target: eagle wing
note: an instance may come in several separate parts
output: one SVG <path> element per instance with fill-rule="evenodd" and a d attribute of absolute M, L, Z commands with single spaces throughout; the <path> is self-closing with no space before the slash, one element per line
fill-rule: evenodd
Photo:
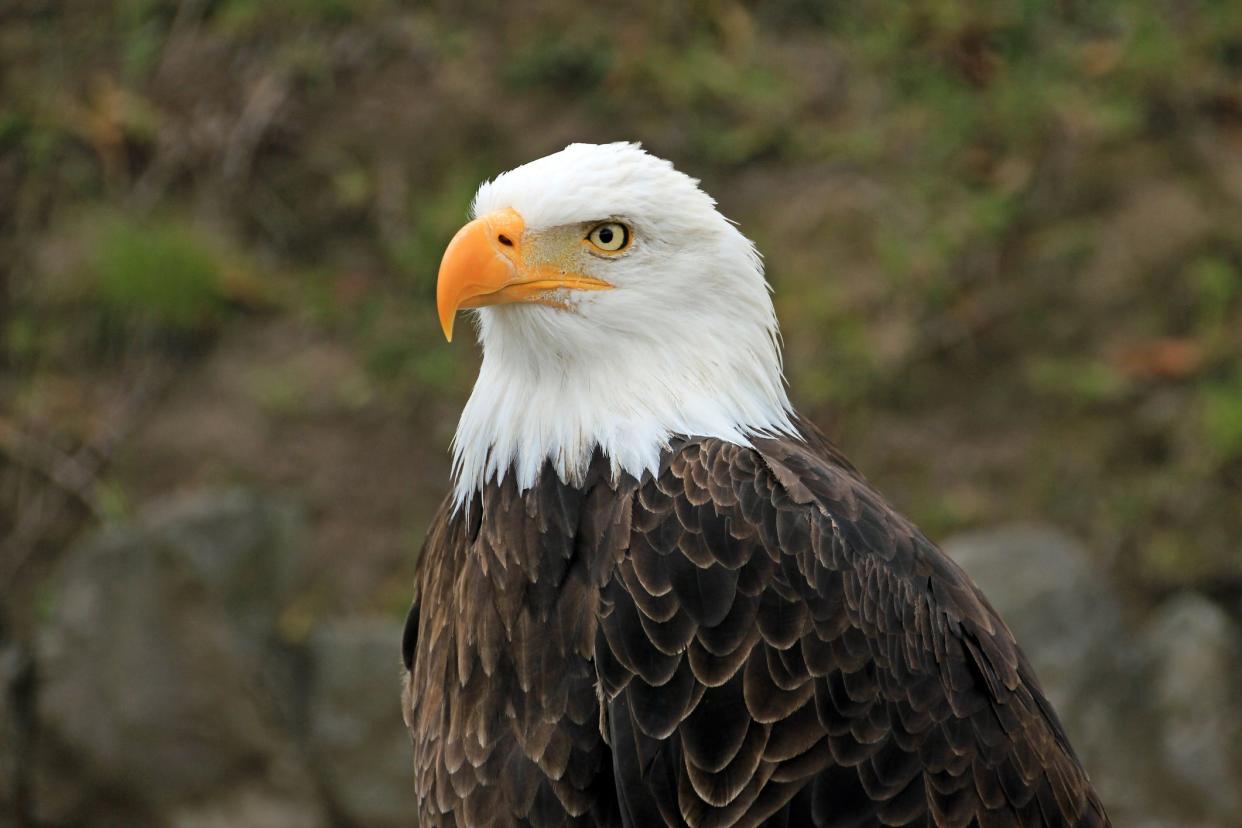
<path fill-rule="evenodd" d="M 623 820 L 628 825 L 834 825 L 1108 825 L 1104 811 L 1012 634 L 964 572 L 878 496 L 827 443 L 808 431 L 807 441 L 764 439 L 747 448 L 710 439 L 687 442 L 634 494 L 630 543 L 603 588 L 595 658 Z"/>

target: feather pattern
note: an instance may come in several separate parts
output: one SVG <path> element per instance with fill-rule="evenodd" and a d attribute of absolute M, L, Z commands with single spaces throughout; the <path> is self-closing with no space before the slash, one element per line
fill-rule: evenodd
<path fill-rule="evenodd" d="M 873 490 L 841 455 L 811 427 L 800 423 L 801 437 L 754 438 L 748 446 L 713 438 L 673 439 L 655 471 L 635 480 L 598 450 L 581 482 L 564 483 L 549 462 L 531 487 L 519 489 L 513 473 L 485 483 L 465 510 L 446 502 L 427 540 L 403 646 L 407 675 L 403 708 L 412 738 L 421 825 L 753 826 L 772 825 L 1101 826 L 1108 818 L 1011 632 L 965 574 Z"/>

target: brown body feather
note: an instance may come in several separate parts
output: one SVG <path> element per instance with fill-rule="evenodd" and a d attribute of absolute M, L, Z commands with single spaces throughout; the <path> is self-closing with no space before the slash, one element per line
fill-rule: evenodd
<path fill-rule="evenodd" d="M 1012 634 L 964 573 L 878 496 L 833 447 L 808 428 L 804 440 L 758 439 L 753 449 L 707 439 L 679 441 L 667 453 L 656 477 L 611 479 L 607 459 L 597 455 L 583 487 L 566 486 L 547 467 L 535 487 L 518 494 L 511 474 L 477 494 L 466 510 L 442 510 L 426 542 L 404 645 L 407 678 L 404 710 L 412 737 L 421 825 L 944 826 L 1107 826 L 1102 807 Z"/>

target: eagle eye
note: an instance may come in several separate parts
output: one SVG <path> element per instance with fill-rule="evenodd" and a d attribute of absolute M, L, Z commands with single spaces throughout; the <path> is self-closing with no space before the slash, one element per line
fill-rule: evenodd
<path fill-rule="evenodd" d="M 604 222 L 593 227 L 587 235 L 586 239 L 594 248 L 603 253 L 614 254 L 622 252 L 629 246 L 631 239 L 631 231 L 626 225 L 619 222 Z"/>

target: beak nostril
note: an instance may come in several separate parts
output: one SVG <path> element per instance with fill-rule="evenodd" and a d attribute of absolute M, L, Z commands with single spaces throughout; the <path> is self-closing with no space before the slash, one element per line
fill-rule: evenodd
<path fill-rule="evenodd" d="M 498 240 L 500 244 L 505 246 L 512 247 L 513 243 L 511 239 L 507 236 L 503 234 L 498 235 Z"/>

